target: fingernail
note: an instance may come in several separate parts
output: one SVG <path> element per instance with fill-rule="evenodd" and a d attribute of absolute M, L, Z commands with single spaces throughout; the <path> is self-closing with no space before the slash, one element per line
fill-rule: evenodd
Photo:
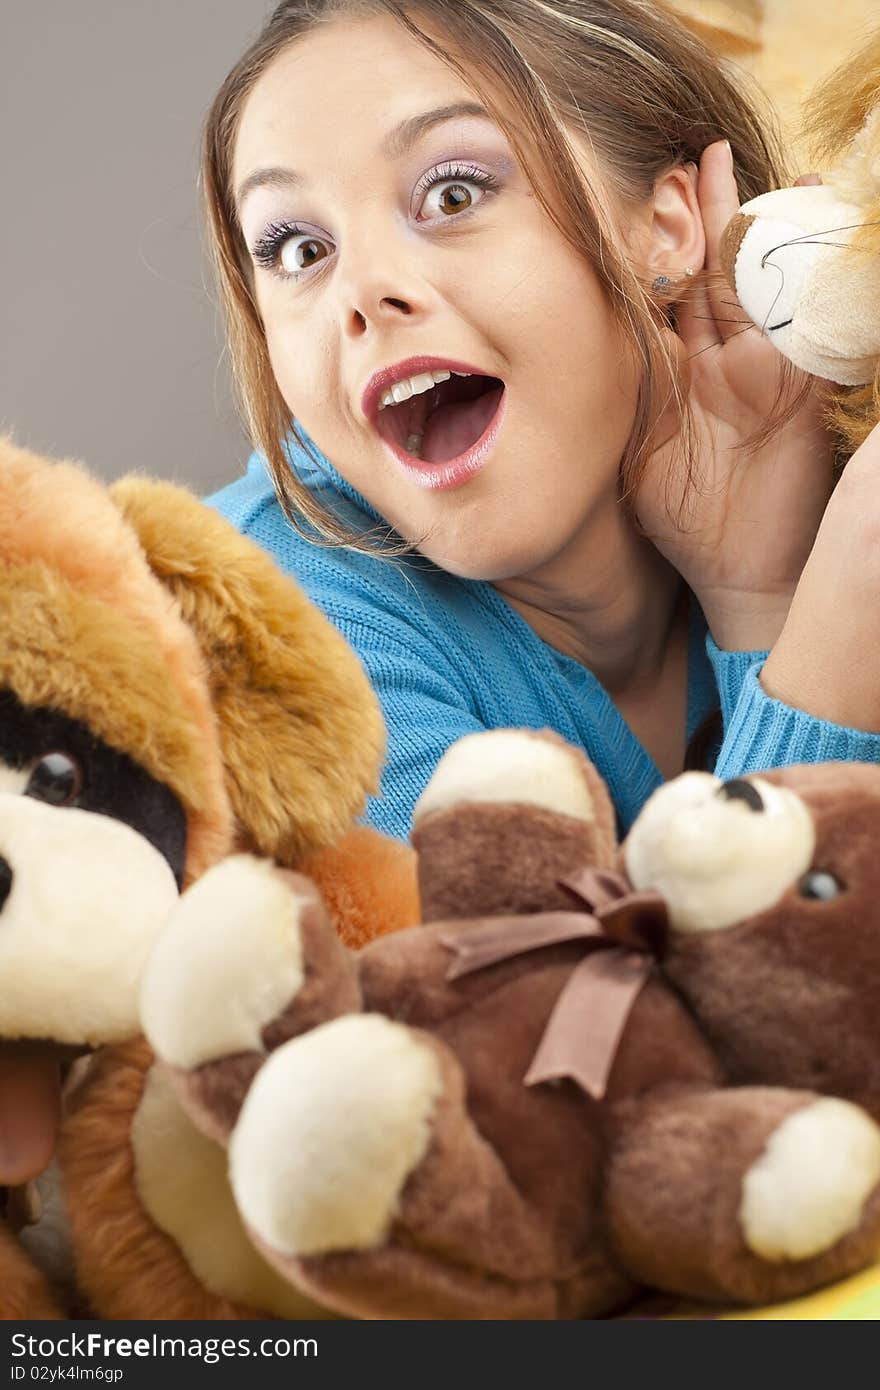
<path fill-rule="evenodd" d="M 733 169 L 733 154 L 731 145 L 729 140 L 725 139 L 724 138 L 723 143 L 727 153 L 731 169 Z"/>

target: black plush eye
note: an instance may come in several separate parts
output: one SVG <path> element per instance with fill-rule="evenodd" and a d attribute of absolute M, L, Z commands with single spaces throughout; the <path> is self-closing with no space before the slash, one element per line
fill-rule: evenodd
<path fill-rule="evenodd" d="M 33 764 L 24 794 L 38 800 L 57 807 L 74 804 L 82 789 L 83 780 L 81 767 L 75 759 L 62 751 L 53 751 L 43 756 Z"/>
<path fill-rule="evenodd" d="M 732 779 L 725 782 L 718 788 L 717 795 L 725 799 L 742 801 L 751 811 L 760 812 L 764 810 L 764 804 L 759 793 L 752 783 L 744 779 Z"/>
<path fill-rule="evenodd" d="M 808 899 L 824 901 L 832 900 L 845 890 L 843 886 L 831 873 L 823 871 L 814 871 L 805 875 L 801 880 L 798 886 L 799 895 Z"/>

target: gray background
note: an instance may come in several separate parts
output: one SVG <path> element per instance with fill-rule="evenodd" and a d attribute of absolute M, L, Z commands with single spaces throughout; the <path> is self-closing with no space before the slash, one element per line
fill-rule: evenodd
<path fill-rule="evenodd" d="M 200 125 L 216 89 L 273 6 L 269 0 L 0 0 L 0 427 L 26 446 L 58 456 L 78 457 L 107 479 L 133 468 L 184 481 L 202 493 L 238 476 L 249 449 L 237 421 L 224 360 L 222 322 L 204 255 L 196 184 Z"/>

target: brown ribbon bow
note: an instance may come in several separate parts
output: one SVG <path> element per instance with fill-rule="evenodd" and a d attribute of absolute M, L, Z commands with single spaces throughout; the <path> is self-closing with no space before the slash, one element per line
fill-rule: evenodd
<path fill-rule="evenodd" d="M 595 1100 L 604 1097 L 609 1074 L 632 1009 L 664 948 L 667 930 L 666 905 L 658 893 L 636 893 L 620 874 L 591 868 L 559 882 L 575 901 L 578 910 L 489 919 L 486 923 L 440 939 L 456 956 L 446 975 L 449 981 L 539 948 L 578 940 L 587 951 L 560 994 L 523 1082 L 528 1086 L 568 1076 Z"/>

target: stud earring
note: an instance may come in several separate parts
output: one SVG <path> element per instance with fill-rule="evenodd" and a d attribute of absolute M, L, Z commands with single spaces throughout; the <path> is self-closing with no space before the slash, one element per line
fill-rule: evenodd
<path fill-rule="evenodd" d="M 664 274 L 656 276 L 652 283 L 651 289 L 656 293 L 661 294 L 666 293 L 673 284 L 673 278 Z M 696 272 L 690 267 L 685 267 L 682 273 L 683 277 L 687 279 L 693 278 Z"/>

